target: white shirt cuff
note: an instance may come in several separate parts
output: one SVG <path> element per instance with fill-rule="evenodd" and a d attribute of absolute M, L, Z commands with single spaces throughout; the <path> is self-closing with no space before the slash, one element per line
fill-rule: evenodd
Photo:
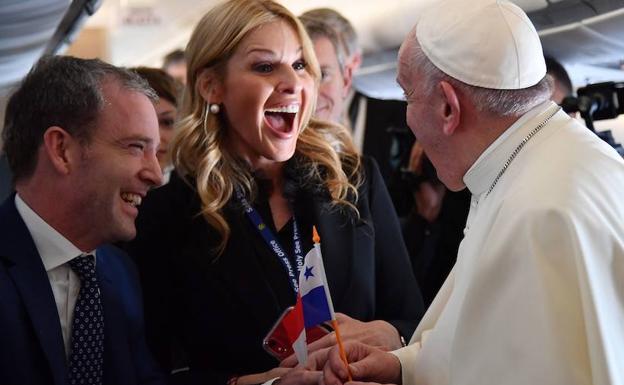
<path fill-rule="evenodd" d="M 416 376 L 415 370 L 415 366 L 416 358 L 420 350 L 420 343 L 412 343 L 412 344 L 397 350 L 390 352 L 398 357 L 401 365 L 402 379 L 402 384 L 407 384 L 411 383 Z"/>

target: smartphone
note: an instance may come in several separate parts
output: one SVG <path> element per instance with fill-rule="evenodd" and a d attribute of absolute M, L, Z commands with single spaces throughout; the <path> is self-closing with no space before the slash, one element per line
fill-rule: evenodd
<path fill-rule="evenodd" d="M 285 328 L 284 329 L 283 320 L 293 310 L 292 306 L 285 310 L 263 340 L 263 347 L 265 350 L 279 361 L 281 361 L 294 353 Z M 333 330 L 330 325 L 322 324 L 306 330 L 306 336 L 308 344 L 315 341 L 332 332 Z"/>

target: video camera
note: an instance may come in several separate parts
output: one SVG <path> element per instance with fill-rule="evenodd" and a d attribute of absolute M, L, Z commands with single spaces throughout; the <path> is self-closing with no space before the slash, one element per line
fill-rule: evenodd
<path fill-rule="evenodd" d="M 624 113 L 624 82 L 606 82 L 602 83 L 590 84 L 577 90 L 577 97 L 565 97 L 561 104 L 564 111 L 568 113 L 579 112 L 581 116 L 585 121 L 587 127 L 603 140 L 617 150 L 620 155 L 624 157 L 624 147 L 620 144 L 615 142 L 611 130 L 596 132 L 593 122 L 595 120 L 613 119 Z"/>
<path fill-rule="evenodd" d="M 410 189 L 415 190 L 423 182 L 441 183 L 437 177 L 437 173 L 433 165 L 426 155 L 423 154 L 422 165 L 422 173 L 416 173 L 407 169 L 407 165 L 409 161 L 411 150 L 414 143 L 415 139 L 410 129 L 405 126 L 390 126 L 385 131 L 394 138 L 394 144 L 391 153 L 391 162 L 393 166 L 393 171 L 399 171 L 400 179 L 405 182 Z"/>

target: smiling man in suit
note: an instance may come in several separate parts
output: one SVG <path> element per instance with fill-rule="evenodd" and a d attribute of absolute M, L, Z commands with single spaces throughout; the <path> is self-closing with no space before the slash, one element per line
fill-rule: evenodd
<path fill-rule="evenodd" d="M 68 57 L 48 57 L 39 61 L 9 100 L 5 120 L 4 147 L 13 176 L 16 192 L 0 206 L 0 384 L 52 384 L 161 384 L 163 379 L 151 360 L 144 341 L 142 308 L 136 275 L 128 258 L 106 243 L 132 239 L 136 232 L 134 223 L 138 205 L 150 187 L 161 183 L 162 177 L 156 156 L 159 139 L 157 118 L 152 102 L 156 98 L 152 89 L 137 75 L 97 60 L 85 60 Z"/>

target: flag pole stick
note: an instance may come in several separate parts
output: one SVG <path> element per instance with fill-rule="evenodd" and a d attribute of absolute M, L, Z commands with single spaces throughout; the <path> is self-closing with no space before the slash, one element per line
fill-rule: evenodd
<path fill-rule="evenodd" d="M 336 334 L 336 338 L 339 350 L 340 355 L 347 371 L 348 379 L 349 381 L 353 381 L 352 376 L 347 358 L 346 353 L 343 346 L 338 326 L 338 322 L 336 320 L 332 320 L 332 327 L 333 327 Z"/>
<path fill-rule="evenodd" d="M 349 382 L 353 380 L 345 350 L 342 341 L 339 330 L 338 322 L 334 319 L 332 319 L 331 323 L 336 335 L 336 340 L 338 345 L 340 356 L 344 364 L 347 371 L 348 378 Z M 319 236 L 315 226 L 313 226 L 313 242 L 316 244 L 320 244 L 320 236 Z"/>

